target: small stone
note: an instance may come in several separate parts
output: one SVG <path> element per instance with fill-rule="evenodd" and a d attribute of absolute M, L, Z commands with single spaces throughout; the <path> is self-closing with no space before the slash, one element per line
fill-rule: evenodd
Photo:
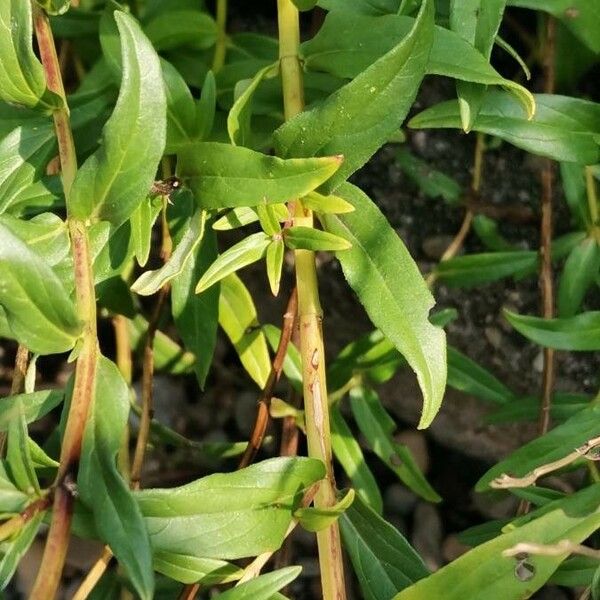
<path fill-rule="evenodd" d="M 433 235 L 424 239 L 422 243 L 422 250 L 429 259 L 439 260 L 453 240 L 453 236 L 445 235 Z"/>
<path fill-rule="evenodd" d="M 501 331 L 495 327 L 485 327 L 484 332 L 485 336 L 488 341 L 495 349 L 499 349 L 502 346 L 503 338 Z"/>
<path fill-rule="evenodd" d="M 400 444 L 406 446 L 412 454 L 419 468 L 423 473 L 427 473 L 430 464 L 426 438 L 424 434 L 421 432 L 413 430 L 405 430 L 395 435 L 395 441 Z"/>
<path fill-rule="evenodd" d="M 441 552 L 442 542 L 442 523 L 440 515 L 435 507 L 426 503 L 419 503 L 416 508 L 414 515 L 414 525 L 411 540 L 413 546 L 423 559 L 428 568 L 432 571 L 435 571 L 441 567 L 443 563 L 443 557 Z"/>

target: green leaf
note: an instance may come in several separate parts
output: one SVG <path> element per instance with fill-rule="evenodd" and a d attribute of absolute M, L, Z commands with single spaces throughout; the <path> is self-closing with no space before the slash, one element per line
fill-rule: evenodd
<path fill-rule="evenodd" d="M 379 514 L 383 512 L 383 502 L 380 491 L 374 476 L 366 462 L 360 446 L 351 431 L 340 411 L 338 404 L 330 405 L 331 444 L 334 454 L 352 483 L 358 494 L 366 504 Z"/>
<path fill-rule="evenodd" d="M 132 214 L 130 218 L 131 232 L 135 256 L 140 266 L 145 266 L 148 260 L 150 254 L 152 233 L 153 226 L 161 210 L 162 202 L 159 198 L 151 198 L 149 197 L 142 201 Z"/>
<path fill-rule="evenodd" d="M 254 77 L 250 80 L 243 80 L 237 83 L 234 94 L 236 99 L 227 117 L 227 129 L 230 141 L 234 145 L 248 146 L 251 138 L 251 128 L 252 104 L 253 96 L 263 79 L 277 76 L 279 72 L 279 62 L 274 65 L 270 65 L 258 71 Z"/>
<path fill-rule="evenodd" d="M 488 371 L 457 350 L 449 346 L 447 349 L 448 365 L 448 385 L 456 389 L 484 400 L 498 404 L 503 404 L 510 401 L 514 396 L 510 389 L 506 386 Z"/>
<path fill-rule="evenodd" d="M 241 227 L 254 222 L 258 221 L 258 216 L 255 208 L 245 207 L 237 207 L 224 211 L 223 215 L 213 223 L 213 229 L 220 231 L 225 231 Z M 275 207 L 280 205 L 271 205 Z"/>
<path fill-rule="evenodd" d="M 517 477 L 522 477 L 537 467 L 552 462 L 565 456 L 589 440 L 600 435 L 600 406 L 593 404 L 582 410 L 563 423 L 559 425 L 543 436 L 539 437 L 519 448 L 508 457 L 487 471 L 476 485 L 476 491 L 482 491 L 488 489 L 490 482 L 504 473 Z"/>
<path fill-rule="evenodd" d="M 326 186 L 330 192 L 365 163 L 387 140 L 400 126 L 413 102 L 424 75 L 433 40 L 434 15 L 433 2 L 425 0 L 413 28 L 406 38 L 349 83 L 331 95 L 321 103 L 286 122 L 274 133 L 276 149 L 281 156 L 308 156 L 334 154 L 344 154 L 344 164 Z"/>
<path fill-rule="evenodd" d="M 275 240 L 268 245 L 266 253 L 266 264 L 267 274 L 271 291 L 274 296 L 278 295 L 279 291 L 285 248 L 283 241 L 279 240 Z"/>
<path fill-rule="evenodd" d="M 287 160 L 265 155 L 243 147 L 213 142 L 199 142 L 191 145 L 180 153 L 178 163 L 178 174 L 190 187 L 200 205 L 206 209 L 222 208 L 286 202 L 291 198 L 304 196 L 330 178 L 338 170 L 343 157 L 335 156 L 308 159 L 296 158 Z"/>
<path fill-rule="evenodd" d="M 187 262 L 197 247 L 201 242 L 204 235 L 206 219 L 206 211 L 199 208 L 190 219 L 189 226 L 176 247 L 168 261 L 160 269 L 145 272 L 135 281 L 131 287 L 132 291 L 144 296 L 153 295 L 167 283 L 180 274 L 184 269 Z"/>
<path fill-rule="evenodd" d="M 16 417 L 11 422 L 8 428 L 7 461 L 13 479 L 19 489 L 30 495 L 40 495 L 41 491 L 32 457 L 24 411 L 22 405 L 18 402 L 17 407 L 18 412 Z"/>
<path fill-rule="evenodd" d="M 35 539 L 46 512 L 41 512 L 36 515 L 24 525 L 17 535 L 6 540 L 0 543 L 0 589 L 4 590 L 7 586 L 12 578 L 23 557 Z"/>
<path fill-rule="evenodd" d="M 499 137 L 524 150 L 559 161 L 593 164 L 600 160 L 600 105 L 590 101 L 558 95 L 539 94 L 534 96 L 537 109 L 534 119 L 527 120 L 516 100 L 508 93 L 497 91 L 490 91 L 486 96 L 478 116 L 473 124 L 473 130 Z M 417 129 L 428 128 L 461 128 L 459 105 L 456 101 L 449 101 L 434 106 L 418 114 L 409 121 L 408 126 Z"/>
<path fill-rule="evenodd" d="M 22 511 L 30 500 L 29 496 L 17 488 L 10 479 L 5 469 L 5 461 L 0 461 L 0 512 L 7 514 L 8 513 L 17 513 Z"/>
<path fill-rule="evenodd" d="M 165 154 L 174 154 L 183 146 L 192 140 L 196 133 L 196 105 L 190 89 L 182 76 L 175 67 L 162 58 L 160 62 L 165 87 L 167 108 L 167 126 Z"/>
<path fill-rule="evenodd" d="M 42 391 L 13 395 L 0 399 L 0 431 L 7 431 L 12 420 L 18 418 L 21 405 L 26 423 L 30 423 L 41 418 L 57 406 L 64 399 L 64 392 L 60 390 L 44 390 Z"/>
<path fill-rule="evenodd" d="M 92 509 L 95 526 L 102 540 L 108 544 L 116 558 L 124 568 L 135 589 L 142 599 L 153 598 L 154 581 L 150 540 L 142 515 L 133 495 L 117 468 L 116 458 L 123 441 L 129 413 L 129 389 L 115 364 L 100 355 L 97 362 L 95 395 L 85 429 L 78 476 L 78 491 L 82 501 Z"/>
<path fill-rule="evenodd" d="M 422 560 L 400 532 L 378 514 L 358 496 L 352 506 L 340 517 L 340 525 L 344 547 L 349 555 L 360 584 L 364 600 L 388 600 L 394 594 L 428 575 L 428 571 Z M 422 600 L 431 597 L 423 596 Z"/>
<path fill-rule="evenodd" d="M 163 551 L 156 551 L 153 557 L 153 566 L 156 571 L 170 578 L 185 584 L 202 583 L 203 586 L 224 583 L 239 579 L 243 573 L 243 569 L 225 561 L 214 559 L 202 558 Z"/>
<path fill-rule="evenodd" d="M 311 192 L 302 198 L 302 202 L 303 206 L 312 210 L 320 214 L 340 214 L 354 211 L 354 207 L 348 202 L 338 196 L 332 195 L 324 195 L 317 192 Z"/>
<path fill-rule="evenodd" d="M 456 257 L 442 262 L 437 266 L 436 271 L 440 280 L 450 286 L 462 286 L 469 287 L 498 280 L 508 276 L 521 277 L 535 273 L 538 265 L 539 257 L 538 252 L 530 250 L 515 251 L 503 251 L 482 253 Z M 554 240 L 552 247 L 552 257 L 554 261 L 560 259 L 585 238 L 585 232 L 572 232 Z"/>
<path fill-rule="evenodd" d="M 10 328 L 16 339 L 34 352 L 40 354 L 49 354 L 68 351 L 73 347 L 81 329 L 73 304 L 56 274 L 43 258 L 33 251 L 0 222 L 0 305 L 4 308 Z"/>
<path fill-rule="evenodd" d="M 361 16 L 343 11 L 330 13 L 316 36 L 301 46 L 308 70 L 325 71 L 339 77 L 352 78 L 357 76 L 406 37 L 414 24 L 415 19 L 398 15 L 374 16 Z M 487 59 L 466 40 L 453 31 L 440 26 L 434 26 L 433 43 L 426 67 L 427 74 L 451 77 L 461 82 L 469 82 L 485 85 L 503 86 L 514 95 L 522 105 L 527 115 L 531 117 L 535 108 L 533 97 L 524 87 L 502 77 L 489 63 Z"/>
<path fill-rule="evenodd" d="M 203 388 L 212 361 L 216 340 L 218 321 L 219 299 L 219 286 L 214 286 L 200 294 L 194 294 L 194 288 L 195 284 L 217 257 L 216 237 L 213 231 L 206 230 L 201 243 L 188 259 L 182 271 L 172 282 L 171 297 L 172 312 L 176 327 L 187 349 L 193 352 L 196 358 L 194 368 L 199 384 Z M 186 230 L 184 237 L 188 234 Z"/>
<path fill-rule="evenodd" d="M 481 52 L 484 57 L 489 60 L 496 36 L 501 23 L 504 11 L 506 0 L 451 0 L 450 9 L 450 29 L 456 32 L 476 49 Z M 479 111 L 485 92 L 485 88 L 467 83 L 457 82 L 457 90 L 463 128 L 468 133 Z"/>
<path fill-rule="evenodd" d="M 302 568 L 298 566 L 293 566 L 284 568 L 259 576 L 218 595 L 217 598 L 224 600 L 273 600 L 277 592 L 299 576 Z"/>
<path fill-rule="evenodd" d="M 396 154 L 396 158 L 402 170 L 418 187 L 425 195 L 434 198 L 441 197 L 450 204 L 456 204 L 459 200 L 462 192 L 460 186 L 455 180 L 440 172 L 433 169 L 424 161 L 419 159 L 405 148 L 401 148 Z"/>
<path fill-rule="evenodd" d="M 297 226 L 293 226 L 284 230 L 283 236 L 287 247 L 294 250 L 301 249 L 316 251 L 342 251 L 351 248 L 351 243 L 341 236 L 330 233 L 326 231 L 321 231 L 311 227 Z"/>
<path fill-rule="evenodd" d="M 265 385 L 271 369 L 271 361 L 265 336 L 259 325 L 255 306 L 251 296 L 246 287 L 236 274 L 231 274 L 221 281 L 219 304 L 219 323 L 234 346 L 242 364 L 248 373 L 262 390 Z"/>
<path fill-rule="evenodd" d="M 323 464 L 316 459 L 283 457 L 267 460 L 235 472 L 213 474 L 181 487 L 169 489 L 148 489 L 135 494 L 145 519 L 154 549 L 205 558 L 214 558 L 227 560 L 257 555 L 264 552 L 276 550 L 282 543 L 294 511 L 303 492 L 325 475 Z"/>
<path fill-rule="evenodd" d="M 195 293 L 200 293 L 229 275 L 234 273 L 242 268 L 259 260 L 265 255 L 267 248 L 271 242 L 271 238 L 263 233 L 259 232 L 251 235 L 227 250 L 216 259 L 208 268 L 200 279 L 195 289 Z"/>
<path fill-rule="evenodd" d="M 540 345 L 561 350 L 580 351 L 592 351 L 600 349 L 600 311 L 589 311 L 573 317 L 549 319 L 521 315 L 505 310 L 504 315 L 513 327 L 523 335 L 532 341 Z"/>
<path fill-rule="evenodd" d="M 591 223 L 591 219 L 587 199 L 585 175 L 585 167 L 581 164 L 562 162 L 560 165 L 560 172 L 565 198 L 572 216 L 573 221 L 581 228 L 587 228 Z"/>
<path fill-rule="evenodd" d="M 11 210 L 19 195 L 23 193 L 34 181 L 42 176 L 47 163 L 55 151 L 55 144 L 52 129 L 41 122 L 36 125 L 25 125 L 14 129 L 0 141 L 0 155 L 3 159 L 0 165 L 0 212 Z"/>
<path fill-rule="evenodd" d="M 166 100 L 160 62 L 154 49 L 132 17 L 120 11 L 115 11 L 114 16 L 120 33 L 123 69 L 120 94 L 112 115 L 104 127 L 100 147 L 84 163 L 78 172 L 70 194 L 73 217 L 107 220 L 118 226 L 127 220 L 147 195 L 153 183 L 156 171 L 165 146 L 166 128 Z"/>
<path fill-rule="evenodd" d="M 62 101 L 60 97 L 47 90 L 44 71 L 32 48 L 32 12 L 31 3 L 20 0 L 3 0 L 0 7 L 0 99 L 8 103 L 17 104 L 46 111 L 62 106 Z"/>
<path fill-rule="evenodd" d="M 486 416 L 486 422 L 491 424 L 524 421 L 534 422 L 539 418 L 539 414 L 541 399 L 537 396 L 526 396 L 524 397 L 518 397 L 504 404 L 497 410 Z M 572 393 L 559 393 L 552 394 L 551 408 L 550 413 L 551 417 L 557 421 L 564 421 L 589 405 L 591 399 L 588 395 Z"/>
<path fill-rule="evenodd" d="M 352 248 L 337 254 L 346 278 L 366 310 L 372 322 L 386 335 L 408 362 L 417 375 L 424 398 L 424 406 L 418 428 L 425 428 L 431 423 L 441 404 L 446 382 L 446 349 L 444 332 L 429 322 L 428 315 L 435 302 L 407 249 L 380 211 L 364 193 L 349 183 L 339 188 L 337 193 L 356 207 L 354 212 L 338 216 L 324 215 L 321 220 L 326 230 L 342 237 L 352 243 Z"/>
<path fill-rule="evenodd" d="M 189 46 L 201 49 L 210 48 L 216 41 L 217 29 L 214 19 L 206 13 L 199 10 L 174 10 L 165 10 L 147 23 L 144 28 L 146 34 L 153 45 L 158 50 L 167 50 L 182 46 Z"/>
<path fill-rule="evenodd" d="M 473 219 L 473 229 L 482 242 L 489 250 L 501 252 L 515 250 L 515 247 L 503 237 L 499 230 L 498 222 L 493 219 L 489 218 L 484 215 L 476 215 Z"/>
<path fill-rule="evenodd" d="M 217 92 L 215 79 L 212 71 L 208 71 L 203 82 L 200 99 L 197 101 L 196 110 L 196 121 L 197 137 L 200 141 L 206 139 L 211 133 L 213 128 L 216 108 L 216 98 Z"/>
<path fill-rule="evenodd" d="M 360 387 L 355 387 L 350 392 L 350 397 L 352 412 L 359 428 L 373 451 L 399 478 L 404 484 L 421 497 L 432 502 L 437 502 L 442 499 L 429 484 L 417 465 L 411 452 L 406 446 L 396 443 L 393 438 L 393 434 L 396 429 L 396 424 L 382 405 L 377 394 L 371 389 Z"/>
<path fill-rule="evenodd" d="M 70 5 L 70 0 L 36 0 L 37 4 L 38 4 L 50 15 L 61 15 L 65 13 L 69 9 Z"/>
<path fill-rule="evenodd" d="M 318 532 L 332 525 L 354 501 L 355 493 L 353 489 L 349 489 L 341 499 L 335 505 L 320 508 L 314 507 L 299 508 L 294 513 L 294 518 L 299 521 L 300 525 L 305 529 L 312 532 Z"/>
<path fill-rule="evenodd" d="M 274 208 L 274 205 L 258 205 L 255 209 L 258 216 L 261 227 L 266 234 L 272 236 L 277 236 L 281 234 L 281 224 L 280 226 L 278 215 Z"/>
<path fill-rule="evenodd" d="M 600 526 L 600 514 L 597 510 L 597 497 L 593 509 L 584 511 L 577 508 L 575 503 L 565 502 L 563 506 L 477 547 L 394 597 L 394 600 L 421 600 L 425 598 L 442 598 L 449 600 L 477 599 L 494 600 L 518 600 L 529 597 L 546 582 L 569 553 L 556 556 L 529 555 L 524 559 L 503 556 L 502 552 L 521 542 L 545 544 L 554 544 L 565 538 L 579 544 Z M 525 569 L 519 569 L 524 563 L 528 563 Z M 525 575 L 518 577 L 519 572 Z"/>
<path fill-rule="evenodd" d="M 600 11 L 597 4 L 593 1 L 585 0 L 508 0 L 509 5 L 538 10 L 544 10 L 559 19 L 582 41 L 595 53 L 600 53 L 600 40 L 598 34 L 600 30 Z"/>
<path fill-rule="evenodd" d="M 559 282 L 558 299 L 558 311 L 560 317 L 571 317 L 577 313 L 588 289 L 592 286 L 598 275 L 600 268 L 600 244 L 593 238 L 587 238 L 572 250 L 567 259 Z"/>
<path fill-rule="evenodd" d="M 347 2 L 347 0 L 318 0 L 318 5 L 326 10 L 334 12 L 341 11 L 347 11 L 353 13 L 371 15 L 383 15 L 396 13 L 399 9 L 401 2 L 400 0 L 355 0 L 352 2 Z"/>

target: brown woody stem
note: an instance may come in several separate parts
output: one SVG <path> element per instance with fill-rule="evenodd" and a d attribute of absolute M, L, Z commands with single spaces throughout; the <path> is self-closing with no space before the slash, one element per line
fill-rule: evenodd
<path fill-rule="evenodd" d="M 291 294 L 284 314 L 281 335 L 266 384 L 259 397 L 257 414 L 248 445 L 239 464 L 238 469 L 247 467 L 254 459 L 262 444 L 269 421 L 269 410 L 275 386 L 280 379 L 287 350 L 292 334 L 297 312 L 297 293 L 295 287 Z"/>
<path fill-rule="evenodd" d="M 32 598 L 53 598 L 56 594 L 62 572 L 68 544 L 73 507 L 72 485 L 76 479 L 76 470 L 79 459 L 84 431 L 89 409 L 94 399 L 98 347 L 96 327 L 96 302 L 92 267 L 87 228 L 85 223 L 70 216 L 73 208 L 70 201 L 70 193 L 77 171 L 77 161 L 66 98 L 54 41 L 47 15 L 34 3 L 34 27 L 48 88 L 63 98 L 63 106 L 53 112 L 54 125 L 58 143 L 63 188 L 67 205 L 68 225 L 74 265 L 75 296 L 77 312 L 83 327 L 75 373 L 72 396 L 61 448 L 60 463 L 55 484 L 52 520 L 39 572 L 32 591 Z"/>

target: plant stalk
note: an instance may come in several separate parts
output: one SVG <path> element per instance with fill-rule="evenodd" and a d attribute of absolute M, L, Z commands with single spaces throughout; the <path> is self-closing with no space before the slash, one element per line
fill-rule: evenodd
<path fill-rule="evenodd" d="M 227 16 L 228 0 L 217 0 L 216 13 L 217 36 L 212 68 L 213 73 L 217 73 L 224 65 L 225 61 L 227 46 L 227 39 L 226 26 Z"/>
<path fill-rule="evenodd" d="M 540 256 L 539 282 L 542 308 L 542 315 L 546 320 L 554 317 L 554 289 L 551 254 L 553 210 L 552 203 L 553 195 L 554 165 L 552 159 L 545 159 L 541 175 L 542 194 L 541 199 Z M 552 398 L 555 376 L 555 353 L 553 348 L 543 348 L 542 396 L 539 413 L 538 426 L 538 435 L 544 435 L 549 429 Z M 551 16 L 547 15 L 544 49 L 544 91 L 548 94 L 554 93 L 555 85 L 555 52 L 556 20 Z"/>
<path fill-rule="evenodd" d="M 322 324 L 322 310 L 320 304 L 314 251 L 296 250 L 295 255 L 298 302 L 298 317 L 300 333 L 300 349 L 302 358 L 304 402 L 306 417 L 306 428 L 309 456 L 320 459 L 326 467 L 326 476 L 315 496 L 314 503 L 316 507 L 327 507 L 335 504 L 336 500 L 331 444 Z M 299 12 L 291 0 L 278 0 L 278 15 L 281 76 L 282 80 L 285 118 L 289 120 L 304 109 L 303 77 L 298 51 L 300 41 Z M 342 551 L 338 524 L 336 523 L 317 534 L 323 600 L 340 600 L 346 598 Z M 294 225 L 313 227 L 313 213 L 304 207 L 299 199 L 295 201 Z"/>
<path fill-rule="evenodd" d="M 94 399 L 98 346 L 96 326 L 96 303 L 92 265 L 86 223 L 71 217 L 70 193 L 77 171 L 77 161 L 66 98 L 54 41 L 47 14 L 34 3 L 34 27 L 48 88 L 63 98 L 63 106 L 52 113 L 58 144 L 62 180 L 67 208 L 67 219 L 73 257 L 76 307 L 83 328 L 75 371 L 73 390 L 61 448 L 60 463 L 55 483 L 52 520 L 40 568 L 30 597 L 48 599 L 55 597 L 61 576 L 68 545 L 74 500 L 73 493 L 77 475 L 76 471 L 89 409 Z"/>

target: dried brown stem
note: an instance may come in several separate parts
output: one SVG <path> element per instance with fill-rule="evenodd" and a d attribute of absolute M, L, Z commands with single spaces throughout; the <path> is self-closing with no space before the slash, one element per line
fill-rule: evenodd
<path fill-rule="evenodd" d="M 269 421 L 269 409 L 275 386 L 280 379 L 287 350 L 292 334 L 297 312 L 297 293 L 295 287 L 290 295 L 283 319 L 281 335 L 268 378 L 264 388 L 261 392 L 257 403 L 258 409 L 253 428 L 248 445 L 237 468 L 245 468 L 253 461 L 263 441 Z"/>
<path fill-rule="evenodd" d="M 490 487 L 498 489 L 517 488 L 527 487 L 534 484 L 540 478 L 546 475 L 571 464 L 581 458 L 586 458 L 590 460 L 596 460 L 596 457 L 589 455 L 590 451 L 599 446 L 600 446 L 600 436 L 589 440 L 584 444 L 560 459 L 547 463 L 536 468 L 522 477 L 514 477 L 504 474 L 492 481 Z"/>
<path fill-rule="evenodd" d="M 529 543 L 525 542 L 516 544 L 516 545 L 502 552 L 503 556 L 509 557 L 524 554 L 531 554 L 543 556 L 557 556 L 573 554 L 589 557 L 600 561 L 600 550 L 595 549 L 582 545 L 574 543 L 570 540 L 564 538 L 555 544 L 545 545 L 547 544 Z"/>

